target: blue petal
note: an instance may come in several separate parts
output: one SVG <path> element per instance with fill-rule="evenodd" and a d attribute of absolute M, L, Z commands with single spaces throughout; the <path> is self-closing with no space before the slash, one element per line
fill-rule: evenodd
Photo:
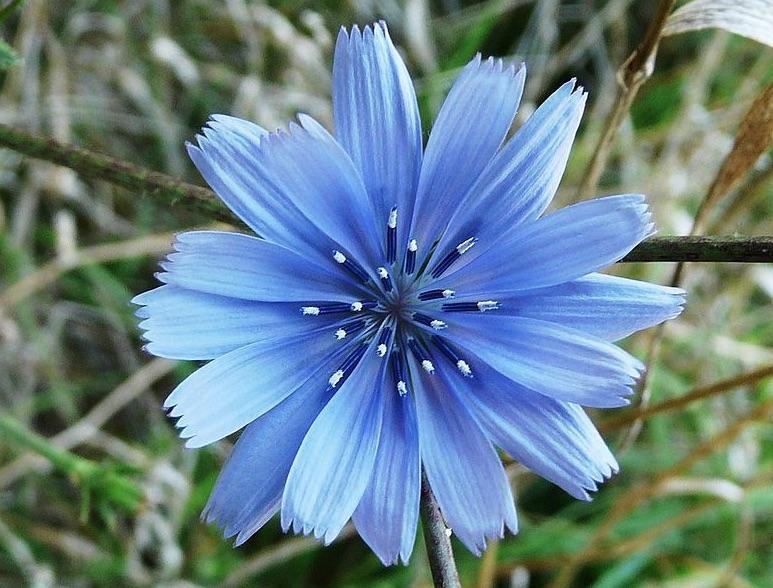
<path fill-rule="evenodd" d="M 588 491 L 595 491 L 598 484 L 618 471 L 617 463 L 591 421 L 580 406 L 552 399 L 516 384 L 481 362 L 474 363 L 474 377 L 468 380 L 469 391 L 466 397 L 474 407 L 477 416 L 493 442 L 519 462 L 543 477 L 560 486 L 576 498 L 590 500 Z"/>
<path fill-rule="evenodd" d="M 497 316 L 494 310 L 489 316 L 478 313 L 443 316 L 448 328 L 444 336 L 477 358 L 512 380 L 535 391 L 560 400 L 593 407 L 614 407 L 626 405 L 636 379 L 644 367 L 638 360 L 613 344 L 557 324 L 523 317 Z"/>
<path fill-rule="evenodd" d="M 343 344 L 326 331 L 257 342 L 226 354 L 203 366 L 179 384 L 166 400 L 164 406 L 171 409 L 169 416 L 180 417 L 175 426 L 181 429 L 180 436 L 187 439 L 186 447 L 200 447 L 218 440 L 238 430 L 271 409 L 299 388 L 317 381 L 324 383 L 335 369 L 335 359 L 352 344 Z"/>
<path fill-rule="evenodd" d="M 269 134 L 267 130 L 252 122 L 232 116 L 220 114 L 215 114 L 210 117 L 212 120 L 208 123 L 209 127 L 217 131 L 229 131 L 244 141 L 244 145 L 249 146 L 253 145 Z"/>
<path fill-rule="evenodd" d="M 282 494 L 288 473 L 303 438 L 314 420 L 332 395 L 325 385 L 311 385 L 291 395 L 271 410 L 248 425 L 240 437 L 219 476 L 202 516 L 209 522 L 214 522 L 223 528 L 225 537 L 237 535 L 236 545 L 241 544 L 262 527 L 279 509 Z"/>
<path fill-rule="evenodd" d="M 549 286 L 574 279 L 607 266 L 617 261 L 654 231 L 643 195 L 620 195 L 590 200 L 566 207 L 532 222 L 522 224 L 512 231 L 508 237 L 487 249 L 487 243 L 479 243 L 470 249 L 459 262 L 460 269 L 443 278 L 434 288 L 451 288 L 461 296 L 481 295 L 490 298 L 513 291 Z"/>
<path fill-rule="evenodd" d="M 421 123 L 415 94 L 411 80 L 404 64 L 392 43 L 385 23 L 378 23 L 361 31 L 355 25 L 349 35 L 343 27 L 338 36 L 333 67 L 333 105 L 337 139 L 349 154 L 360 172 L 374 207 L 381 234 L 385 233 L 389 212 L 393 206 L 397 206 L 398 213 L 406 222 L 398 222 L 398 243 L 405 243 L 408 223 L 411 217 L 422 153 Z"/>
<path fill-rule="evenodd" d="M 477 556 L 485 549 L 487 540 L 503 536 L 505 526 L 513 532 L 517 532 L 517 521 L 512 493 L 500 460 L 463 398 L 466 384 L 455 374 L 445 376 L 439 364 L 435 361 L 436 371 L 430 375 L 420 369 L 412 369 L 418 419 L 421 457 L 428 480 L 445 519 L 459 539 Z"/>
<path fill-rule="evenodd" d="M 176 253 L 169 254 L 167 261 L 160 264 L 165 271 L 157 277 L 163 282 L 184 288 L 222 296 L 270 302 L 283 302 L 294 301 L 303 302 L 325 300 L 345 302 L 360 298 L 363 292 L 335 262 L 331 257 L 328 261 L 329 269 L 320 266 L 283 247 L 257 238 L 239 234 L 213 231 L 198 231 L 179 234 L 175 243 Z"/>
<path fill-rule="evenodd" d="M 132 302 L 143 306 L 135 313 L 144 319 L 138 326 L 146 332 L 142 335 L 148 342 L 144 349 L 156 356 L 175 359 L 196 360 L 212 359 L 251 343 L 285 337 L 290 333 L 301 333 L 317 329 L 327 324 L 333 333 L 336 318 L 320 316 L 310 320 L 299 312 L 297 303 L 269 303 L 230 298 L 185 289 L 170 285 L 165 285 L 136 296 Z"/>
<path fill-rule="evenodd" d="M 383 258 L 383 243 L 377 238 L 375 213 L 358 172 L 348 155 L 328 132 L 310 117 L 301 114 L 300 125 L 292 123 L 287 131 L 280 130 L 252 143 L 234 132 L 210 127 L 198 139 L 199 147 L 189 146 L 189 153 L 204 177 L 226 204 L 260 235 L 269 240 L 308 255 L 330 257 L 332 249 L 342 249 L 366 266 L 379 266 Z M 352 226 L 360 227 L 359 231 L 351 231 Z"/>
<path fill-rule="evenodd" d="M 418 189 L 411 236 L 417 239 L 420 250 L 426 253 L 445 227 L 452 212 L 489 163 L 504 139 L 511 125 L 519 103 L 525 78 L 525 68 L 504 67 L 501 60 L 489 59 L 483 62 L 479 55 L 464 68 L 445 101 L 433 126 L 424 156 Z"/>
<path fill-rule="evenodd" d="M 678 316 L 683 309 L 686 294 L 683 290 L 625 278 L 594 273 L 571 281 L 544 288 L 516 292 L 511 295 L 498 297 L 499 306 L 496 315 L 521 316 L 558 323 L 605 340 L 613 341 L 621 339 L 639 330 L 647 328 Z"/>
<path fill-rule="evenodd" d="M 459 203 L 438 249 L 442 252 L 474 235 L 483 243 L 493 243 L 503 238 L 522 222 L 538 218 L 547 208 L 555 193 L 562 177 L 573 141 L 582 116 L 587 95 L 579 89 L 573 92 L 574 80 L 564 84 L 545 101 L 494 158 L 476 183 Z"/>
<path fill-rule="evenodd" d="M 412 397 L 397 395 L 394 386 L 390 385 L 391 393 L 387 391 L 385 400 L 384 417 L 378 451 L 369 484 L 353 516 L 353 520 L 361 536 L 385 565 L 397 564 L 398 558 L 407 563 L 413 548 L 416 535 L 419 505 L 420 477 L 419 445 L 415 409 Z"/>
<path fill-rule="evenodd" d="M 386 362 L 376 356 L 377 341 L 373 341 L 358 365 L 315 421 L 303 441 L 289 474 L 282 502 L 281 519 L 285 530 L 292 526 L 295 532 L 312 533 L 328 544 L 336 537 L 356 508 L 370 480 L 378 448 L 383 416 L 383 383 Z"/>

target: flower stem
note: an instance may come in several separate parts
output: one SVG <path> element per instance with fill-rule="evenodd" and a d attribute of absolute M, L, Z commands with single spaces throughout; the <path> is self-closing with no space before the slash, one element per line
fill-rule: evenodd
<path fill-rule="evenodd" d="M 450 537 L 438 505 L 425 475 L 422 471 L 421 499 L 420 508 L 423 525 L 425 543 L 434 584 L 436 588 L 462 588 L 454 559 Z"/>

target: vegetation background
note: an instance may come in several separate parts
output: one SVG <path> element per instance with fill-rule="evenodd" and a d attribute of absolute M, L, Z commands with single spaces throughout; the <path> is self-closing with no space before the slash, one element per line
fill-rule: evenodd
<path fill-rule="evenodd" d="M 4 149 L 0 151 L 0 515 L 0 586 L 343 586 L 430 586 L 430 577 L 421 540 L 408 566 L 384 568 L 351 530 L 328 549 L 305 537 L 284 536 L 275 520 L 238 550 L 198 517 L 231 443 L 226 440 L 203 450 L 185 450 L 160 407 L 164 397 L 195 365 L 145 356 L 129 299 L 152 286 L 156 262 L 169 248 L 172 232 L 219 222 L 205 207 L 131 191 Z M 415 79 L 426 130 L 458 69 L 478 51 L 528 62 L 529 78 L 517 125 L 560 83 L 575 75 L 590 93 L 589 105 L 557 202 L 573 201 L 619 95 L 615 72 L 642 39 L 658 8 L 655 2 L 624 0 L 543 0 L 322 2 L 225 0 L 25 0 L 2 14 L 0 58 L 0 122 L 201 183 L 183 148 L 212 113 L 231 113 L 273 128 L 285 125 L 297 111 L 307 112 L 331 126 L 329 65 L 338 26 L 386 19 Z M 662 332 L 659 349 L 653 343 L 657 329 L 626 340 L 624 346 L 650 363 L 645 413 L 633 409 L 593 414 L 622 463 L 622 472 L 585 504 L 511 463 L 508 467 L 517 496 L 522 533 L 493 544 L 481 560 L 455 546 L 465 587 L 773 586 L 773 450 L 770 420 L 773 395 L 773 267 L 760 264 L 692 264 L 681 278 L 690 295 L 686 313 Z M 663 38 L 654 70 L 624 114 L 596 193 L 643 192 L 648 194 L 662 234 L 687 234 L 752 102 L 773 79 L 773 51 L 763 43 L 712 28 Z M 701 230 L 709 234 L 772 234 L 773 160 L 769 151 L 711 204 Z M 617 265 L 615 272 L 664 283 L 673 279 L 673 263 Z"/>

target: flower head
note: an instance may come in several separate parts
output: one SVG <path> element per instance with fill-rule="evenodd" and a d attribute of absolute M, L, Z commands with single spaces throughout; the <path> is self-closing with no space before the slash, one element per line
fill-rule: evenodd
<path fill-rule="evenodd" d="M 174 389 L 165 404 L 190 447 L 200 447 L 245 428 L 217 482 L 204 515 L 242 543 L 280 510 L 283 527 L 332 541 L 349 519 L 385 564 L 408 560 L 415 538 L 422 467 L 452 532 L 476 554 L 490 538 L 518 529 L 513 497 L 495 446 L 581 500 L 619 467 L 582 408 L 623 406 L 643 365 L 611 342 L 677 315 L 683 303 L 683 291 L 595 273 L 618 260 L 653 231 L 643 196 L 623 195 L 592 200 L 545 214 L 559 183 L 587 96 L 572 80 L 552 94 L 506 143 L 524 83 L 526 70 L 475 57 L 462 71 L 443 104 L 425 149 L 415 95 L 407 71 L 382 24 L 339 33 L 332 76 L 336 136 L 303 114 L 287 129 L 270 133 L 253 123 L 216 114 L 188 152 L 216 194 L 261 238 L 226 232 L 191 232 L 180 234 L 158 277 L 164 285 L 136 297 L 149 352 L 162 357 L 210 361 Z"/>

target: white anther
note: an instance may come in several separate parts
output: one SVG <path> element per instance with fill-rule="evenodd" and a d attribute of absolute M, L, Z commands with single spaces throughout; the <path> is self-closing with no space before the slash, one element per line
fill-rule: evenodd
<path fill-rule="evenodd" d="M 387 352 L 387 348 L 386 344 L 382 343 L 378 345 L 377 350 L 377 354 L 380 358 L 385 356 Z"/>
<path fill-rule="evenodd" d="M 303 315 L 307 315 L 316 316 L 320 314 L 320 311 L 319 307 L 313 306 L 303 306 L 305 307 L 301 307 L 302 313 Z"/>
<path fill-rule="evenodd" d="M 453 298 L 455 295 L 455 291 L 450 289 L 447 289 L 443 290 L 442 295 L 445 298 Z"/>
<path fill-rule="evenodd" d="M 344 376 L 344 371 L 340 369 L 333 373 L 329 379 L 329 383 L 331 387 L 335 388 L 336 386 Z"/>
<path fill-rule="evenodd" d="M 393 208 L 390 212 L 388 220 L 388 227 L 392 229 L 395 229 L 397 225 L 397 221 L 398 213 L 396 208 Z"/>
<path fill-rule="evenodd" d="M 435 319 L 430 322 L 430 325 L 433 329 L 440 330 L 447 328 L 447 324 L 444 321 Z"/>
<path fill-rule="evenodd" d="M 407 386 L 405 382 L 401 380 L 397 382 L 397 390 L 400 396 L 403 396 L 407 394 Z"/>
<path fill-rule="evenodd" d="M 417 251 L 418 247 L 416 239 L 411 239 L 409 242 L 408 247 L 408 251 L 415 252 Z"/>
<path fill-rule="evenodd" d="M 498 309 L 498 302 L 493 300 L 488 300 L 484 301 L 480 301 L 476 304 L 480 312 L 485 312 L 490 310 L 494 310 Z"/>
<path fill-rule="evenodd" d="M 334 260 L 338 263 L 341 264 L 345 263 L 347 259 L 345 255 L 339 251 L 335 250 L 333 253 Z"/>
<path fill-rule="evenodd" d="M 457 245 L 456 249 L 459 255 L 463 255 L 465 253 L 474 245 L 476 241 L 475 237 L 471 237 Z"/>
<path fill-rule="evenodd" d="M 356 301 L 352 303 L 350 307 L 353 312 L 359 312 L 363 309 L 363 305 L 360 301 Z"/>
<path fill-rule="evenodd" d="M 337 340 L 341 340 L 345 338 L 347 334 L 347 333 L 343 328 L 339 328 L 335 333 L 335 336 Z"/>
<path fill-rule="evenodd" d="M 379 276 L 381 279 L 385 279 L 389 277 L 388 271 L 384 267 L 380 267 L 376 269 Z"/>
<path fill-rule="evenodd" d="M 429 373 L 433 373 L 435 369 L 433 363 L 429 360 L 423 360 L 421 363 L 422 368 Z"/>
<path fill-rule="evenodd" d="M 472 371 L 469 365 L 466 361 L 460 359 L 456 364 L 458 369 L 464 376 L 468 377 L 472 377 Z"/>

